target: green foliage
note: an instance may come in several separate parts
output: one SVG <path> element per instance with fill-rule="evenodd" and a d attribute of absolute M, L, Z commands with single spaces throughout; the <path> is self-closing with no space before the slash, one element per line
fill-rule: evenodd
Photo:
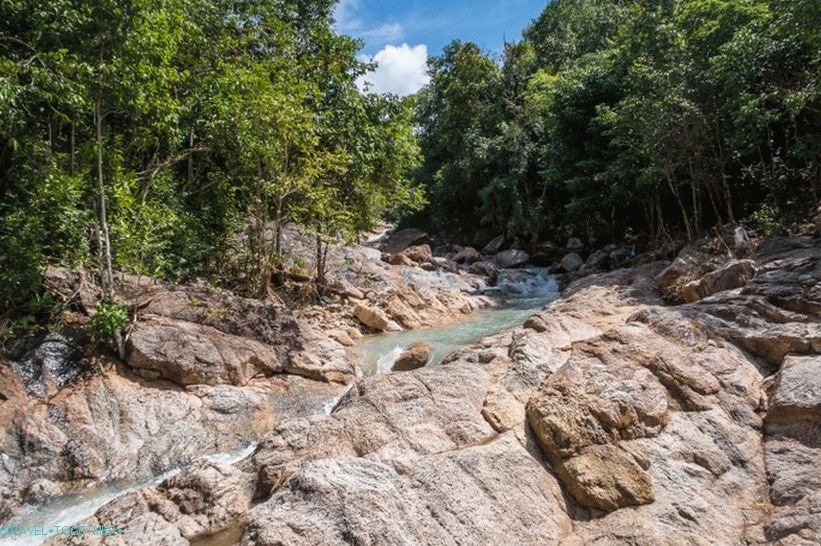
<path fill-rule="evenodd" d="M 779 214 L 777 209 L 770 205 L 763 205 L 751 215 L 750 219 L 758 232 L 764 235 L 769 236 L 778 235 L 783 229 L 779 219 Z"/>
<path fill-rule="evenodd" d="M 110 302 L 102 302 L 97 305 L 95 312 L 89 323 L 88 330 L 91 336 L 95 341 L 107 343 L 114 339 L 115 335 L 120 333 L 125 329 L 129 322 L 129 314 L 127 306 L 117 300 Z"/>
<path fill-rule="evenodd" d="M 218 280 L 250 295 L 264 295 L 280 259 L 278 238 L 266 235 L 293 221 L 326 240 L 352 237 L 357 230 L 373 226 L 380 215 L 402 216 L 405 207 L 418 208 L 425 201 L 410 180 L 419 158 L 410 105 L 394 97 L 364 96 L 355 85 L 367 67 L 357 59 L 358 42 L 334 32 L 332 0 L 268 0 L 236 3 L 213 0 L 8 0 L 0 3 L 0 305 L 8 315 L 41 317 L 34 303 L 41 297 L 40 272 L 47 264 L 94 265 L 105 285 L 107 237 L 114 268 L 136 273 L 169 278 L 229 275 Z M 230 258 L 243 258 L 236 268 L 225 267 Z"/>
<path fill-rule="evenodd" d="M 489 58 L 478 59 L 474 45 L 454 43 L 431 62 L 432 84 L 421 93 L 418 120 L 425 165 L 418 175 L 432 199 L 430 214 L 433 225 L 440 228 L 451 219 L 468 228 L 466 235 L 481 238 L 480 228 L 531 238 L 566 236 L 567 227 L 591 239 L 621 240 L 625 228 L 643 229 L 654 243 L 663 244 L 671 233 L 693 239 L 715 224 L 736 220 L 737 211 L 756 210 L 764 204 L 804 214 L 821 200 L 821 185 L 818 152 L 821 147 L 821 35 L 819 3 L 808 0 L 554 0 L 525 32 L 524 42 L 508 45 L 500 69 Z"/>

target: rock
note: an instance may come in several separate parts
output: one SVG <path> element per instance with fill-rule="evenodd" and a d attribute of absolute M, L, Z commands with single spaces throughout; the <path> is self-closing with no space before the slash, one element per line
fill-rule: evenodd
<path fill-rule="evenodd" d="M 589 273 L 599 271 L 606 269 L 609 261 L 611 252 L 615 249 L 611 244 L 610 246 L 598 250 L 592 253 L 585 264 L 581 267 L 582 273 Z"/>
<path fill-rule="evenodd" d="M 821 356 L 788 356 L 784 361 L 779 372 L 776 377 L 767 415 L 768 422 L 784 422 L 807 421 L 821 423 Z"/>
<path fill-rule="evenodd" d="M 88 314 L 93 312 L 102 295 L 102 291 L 93 283 L 84 270 L 74 271 L 61 267 L 47 266 L 43 273 L 43 285 L 48 292 L 68 305 L 78 305 L 82 311 Z"/>
<path fill-rule="evenodd" d="M 139 323 L 130 337 L 128 364 L 141 375 L 150 379 L 164 378 L 182 386 L 199 384 L 212 385 L 222 384 L 243 385 L 258 374 L 264 373 L 268 374 L 283 371 L 284 367 L 277 354 L 271 347 L 250 339 L 226 334 L 214 328 L 184 321 L 171 320 L 165 317 L 154 317 Z"/>
<path fill-rule="evenodd" d="M 498 253 L 503 245 L 506 239 L 505 235 L 499 235 L 490 241 L 482 250 L 482 254 L 487 255 L 494 255 Z"/>
<path fill-rule="evenodd" d="M 6 514 L 27 497 L 50 496 L 58 490 L 50 484 L 58 484 L 61 494 L 69 494 L 121 480 L 131 482 L 149 481 L 163 472 L 189 464 L 194 458 L 218 452 L 233 452 L 260 438 L 279 422 L 293 416 L 320 412 L 326 400 L 345 387 L 289 376 L 254 381 L 248 386 L 191 386 L 183 390 L 166 382 L 153 383 L 134 377 L 123 364 L 103 374 L 98 373 L 64 389 L 47 403 L 35 398 L 26 398 L 22 386 L 14 389 L 15 374 L 4 377 L 5 365 L 0 365 L 0 511 Z M 107 370 L 111 363 L 103 362 Z"/>
<path fill-rule="evenodd" d="M 433 265 L 435 269 L 439 269 L 454 273 L 458 271 L 458 268 L 455 263 L 443 257 L 437 257 L 435 256 L 430 259 L 429 263 Z"/>
<path fill-rule="evenodd" d="M 581 268 L 584 263 L 583 259 L 576 253 L 570 253 L 564 257 L 561 261 L 560 265 L 563 270 L 569 273 L 577 271 Z"/>
<path fill-rule="evenodd" d="M 350 347 L 355 345 L 355 341 L 351 337 L 348 331 L 336 329 L 327 331 L 327 336 L 336 341 L 342 345 L 346 347 Z"/>
<path fill-rule="evenodd" d="M 681 290 L 681 296 L 685 302 L 694 302 L 722 291 L 743 287 L 755 276 L 755 266 L 753 260 L 733 260 L 725 265 L 705 275 L 699 279 L 683 286 Z"/>
<path fill-rule="evenodd" d="M 472 247 L 465 247 L 454 255 L 452 258 L 453 262 L 460 263 L 472 264 L 482 260 L 482 256 L 479 251 Z"/>
<path fill-rule="evenodd" d="M 53 481 L 45 479 L 39 479 L 34 481 L 28 486 L 23 495 L 23 499 L 26 503 L 34 505 L 41 505 L 61 495 L 62 493 L 62 487 Z"/>
<path fill-rule="evenodd" d="M 422 245 L 412 246 L 403 251 L 402 254 L 414 262 L 421 263 L 428 261 L 432 256 L 432 252 L 430 246 L 426 244 Z"/>
<path fill-rule="evenodd" d="M 422 342 L 417 342 L 406 348 L 401 354 L 392 367 L 392 372 L 401 372 L 414 370 L 426 366 L 432 355 L 433 349 L 428 343 Z"/>
<path fill-rule="evenodd" d="M 627 506 L 637 506 L 652 503 L 655 499 L 652 481 L 648 473 L 640 467 L 631 455 L 612 445 L 595 445 L 587 448 L 579 455 L 565 464 L 560 472 L 573 495 L 582 505 L 608 512 Z"/>
<path fill-rule="evenodd" d="M 52 333 L 47 335 L 19 360 L 11 362 L 11 367 L 19 377 L 29 394 L 45 398 L 53 396 L 60 390 L 77 380 L 81 375 L 87 371 L 79 359 L 79 350 L 72 340 L 60 333 Z"/>
<path fill-rule="evenodd" d="M 580 239 L 574 237 L 570 237 L 567 242 L 566 247 L 568 250 L 577 251 L 584 249 L 584 245 Z"/>
<path fill-rule="evenodd" d="M 821 237 L 821 209 L 819 209 L 818 213 L 815 217 L 814 219 L 815 231 L 815 236 L 817 237 Z"/>
<path fill-rule="evenodd" d="M 409 267 L 413 267 L 417 265 L 412 259 L 405 255 L 401 253 L 397 254 L 386 254 L 388 253 L 382 255 L 381 260 L 392 265 L 402 266 Z"/>
<path fill-rule="evenodd" d="M 494 284 L 498 278 L 499 274 L 499 270 L 492 262 L 486 261 L 481 261 L 473 263 L 468 270 L 471 273 L 488 277 L 490 283 Z"/>
<path fill-rule="evenodd" d="M 103 507 L 92 517 L 78 523 L 95 527 L 110 526 L 127 530 L 124 536 L 116 535 L 118 544 L 138 544 L 150 535 L 152 544 L 173 545 L 182 545 L 207 539 L 233 526 L 250 507 L 253 499 L 255 481 L 253 475 L 244 473 L 231 465 L 201 461 L 197 461 L 186 471 L 165 480 L 158 485 L 122 495 Z M 98 536 L 81 536 L 63 537 L 51 538 L 47 545 L 67 544 L 72 545 L 97 544 Z M 109 544 L 109 540 L 103 539 L 102 543 Z"/>
<path fill-rule="evenodd" d="M 693 247 L 687 247 L 682 250 L 674 261 L 657 276 L 655 283 L 660 292 L 672 300 L 677 300 L 679 296 L 676 288 L 702 276 L 713 268 L 713 258 L 704 252 Z"/>
<path fill-rule="evenodd" d="M 395 331 L 399 329 L 395 323 L 387 317 L 385 313 L 379 309 L 367 306 L 363 304 L 357 304 L 353 310 L 354 317 L 370 328 L 381 331 Z"/>
<path fill-rule="evenodd" d="M 396 454 L 386 461 L 365 457 L 341 457 L 311 462 L 295 473 L 271 498 L 249 512 L 250 522 L 243 544 L 263 546 L 333 544 L 558 544 L 571 529 L 572 524 L 554 480 L 510 433 L 458 449 L 405 458 Z"/>
<path fill-rule="evenodd" d="M 342 283 L 341 293 L 346 297 L 354 299 L 361 300 L 365 298 L 365 294 L 361 290 L 347 282 Z"/>
<path fill-rule="evenodd" d="M 527 263 L 529 259 L 529 254 L 523 251 L 511 249 L 503 251 L 497 254 L 495 260 L 497 265 L 501 268 L 513 268 L 521 266 Z"/>
<path fill-rule="evenodd" d="M 384 252 L 390 254 L 399 254 L 411 247 L 430 243 L 429 235 L 425 232 L 414 228 L 408 228 L 396 232 L 389 236 L 381 245 L 380 249 Z"/>

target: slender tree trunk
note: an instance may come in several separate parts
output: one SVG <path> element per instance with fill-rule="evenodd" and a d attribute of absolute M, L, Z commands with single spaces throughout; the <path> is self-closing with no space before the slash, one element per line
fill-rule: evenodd
<path fill-rule="evenodd" d="M 102 240 L 103 263 L 100 264 L 103 277 L 103 287 L 107 298 L 112 299 L 114 295 L 113 282 L 113 274 L 110 239 L 107 215 L 107 200 L 104 182 L 103 163 L 102 117 L 101 106 L 101 98 L 98 96 L 95 102 L 95 123 L 96 145 L 96 169 L 99 205 L 99 224 Z"/>
<path fill-rule="evenodd" d="M 189 188 L 193 188 L 194 170 L 194 165 L 193 156 L 194 152 L 192 152 L 188 155 L 187 170 L 188 178 L 188 182 Z M 193 149 L 194 143 L 194 134 L 192 128 L 189 132 L 189 140 L 188 138 L 189 149 Z"/>
<path fill-rule="evenodd" d="M 95 126 L 97 165 L 97 180 L 99 196 L 99 221 L 102 240 L 102 259 L 101 268 L 103 272 L 103 286 L 106 298 L 110 301 L 114 301 L 114 285 L 110 238 L 107 214 L 107 202 L 104 179 L 103 166 L 103 147 L 102 128 L 103 118 L 101 98 L 98 94 L 95 103 Z M 122 332 L 118 331 L 114 333 L 114 338 L 120 360 L 125 361 L 127 356 Z"/>
<path fill-rule="evenodd" d="M 325 255 L 323 251 L 323 244 L 321 230 L 317 230 L 316 239 L 316 283 L 319 290 L 323 289 L 325 285 L 325 265 L 324 261 Z"/>
<path fill-rule="evenodd" d="M 70 172 L 72 176 L 75 174 L 76 168 L 76 155 L 75 132 L 75 124 L 73 119 L 71 123 L 70 136 Z"/>
<path fill-rule="evenodd" d="M 669 187 L 679 206 L 687 235 L 688 242 L 692 242 L 694 240 L 692 227 L 688 216 L 686 208 L 681 198 L 680 193 L 675 184 L 669 171 L 670 170 L 665 170 L 665 174 Z"/>

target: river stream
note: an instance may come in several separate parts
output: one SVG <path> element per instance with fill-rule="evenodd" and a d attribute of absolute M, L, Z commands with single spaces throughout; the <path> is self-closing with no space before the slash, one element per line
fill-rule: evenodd
<path fill-rule="evenodd" d="M 363 376 L 369 376 L 389 372 L 393 364 L 405 348 L 417 342 L 424 341 L 432 346 L 433 353 L 428 365 L 436 365 L 453 350 L 518 325 L 559 295 L 557 282 L 543 270 L 535 269 L 501 271 L 497 286 L 488 288 L 485 293 L 503 298 L 505 303 L 499 307 L 482 310 L 469 315 L 464 321 L 436 328 L 382 334 L 365 338 L 351 353 L 359 359 Z M 43 506 L 26 506 L 5 525 L 23 529 L 43 525 L 45 536 L 12 536 L 0 534 L 0 544 L 10 546 L 42 544 L 48 537 L 49 526 L 67 526 L 76 524 L 90 517 L 103 506 L 120 496 L 160 482 L 180 471 L 172 470 L 146 482 L 117 482 L 57 499 Z M 256 443 L 251 443 L 237 452 L 204 456 L 208 460 L 230 464 L 240 461 L 251 455 L 256 447 Z M 322 409 L 329 414 L 339 401 L 341 395 L 328 400 Z"/>

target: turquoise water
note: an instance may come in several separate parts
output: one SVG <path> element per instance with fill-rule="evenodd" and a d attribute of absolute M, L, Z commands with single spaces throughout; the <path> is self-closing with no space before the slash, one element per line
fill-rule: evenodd
<path fill-rule="evenodd" d="M 496 293 L 505 299 L 506 303 L 499 307 L 479 311 L 468 316 L 464 321 L 436 328 L 387 333 L 366 338 L 351 351 L 359 361 L 363 376 L 367 376 L 389 372 L 393 364 L 405 348 L 419 341 L 428 343 L 434 350 L 428 365 L 436 365 L 446 356 L 458 348 L 475 342 L 483 338 L 506 330 L 522 324 L 527 318 L 558 297 L 558 283 L 543 270 L 530 269 L 503 272 L 497 287 L 487 291 L 488 295 Z"/>

